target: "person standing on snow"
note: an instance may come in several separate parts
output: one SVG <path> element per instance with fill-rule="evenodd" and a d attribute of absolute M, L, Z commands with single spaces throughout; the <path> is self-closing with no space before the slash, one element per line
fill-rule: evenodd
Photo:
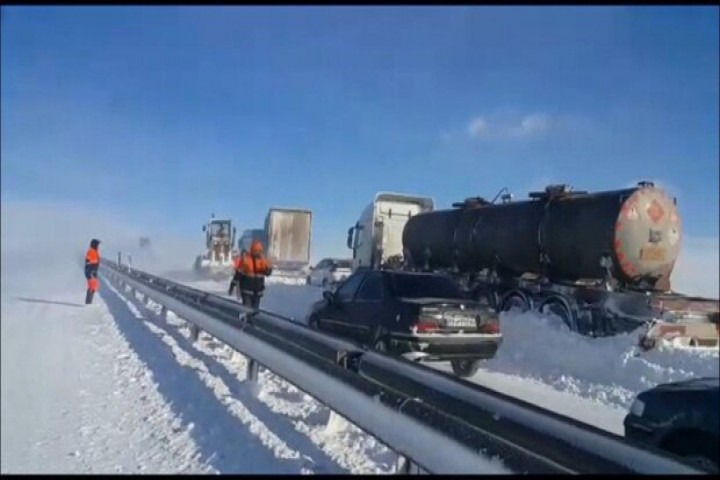
<path fill-rule="evenodd" d="M 92 304 L 94 293 L 97 291 L 99 282 L 97 278 L 100 260 L 99 247 L 100 241 L 97 239 L 92 239 L 88 250 L 85 257 L 85 276 L 87 280 L 87 287 L 85 304 Z"/>
<path fill-rule="evenodd" d="M 265 286 L 265 277 L 271 274 L 272 270 L 270 264 L 262 255 L 262 245 L 260 241 L 256 240 L 251 244 L 250 254 L 243 257 L 241 272 L 240 287 L 243 304 L 256 310 L 259 309 L 260 299 L 264 292 Z"/>
<path fill-rule="evenodd" d="M 232 279 L 230 283 L 228 295 L 232 296 L 235 289 L 237 288 L 239 298 L 240 294 L 240 289 L 241 279 L 243 275 L 241 270 L 244 259 L 247 254 L 247 250 L 243 249 L 238 255 L 236 250 L 233 254 L 233 260 L 234 274 Z"/>

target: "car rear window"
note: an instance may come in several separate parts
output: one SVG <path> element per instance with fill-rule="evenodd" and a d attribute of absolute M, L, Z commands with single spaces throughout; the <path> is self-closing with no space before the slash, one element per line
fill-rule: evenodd
<path fill-rule="evenodd" d="M 431 275 L 412 275 L 394 274 L 393 281 L 396 297 L 415 298 L 429 297 L 442 298 L 466 298 L 464 292 L 453 282 L 447 278 Z"/>

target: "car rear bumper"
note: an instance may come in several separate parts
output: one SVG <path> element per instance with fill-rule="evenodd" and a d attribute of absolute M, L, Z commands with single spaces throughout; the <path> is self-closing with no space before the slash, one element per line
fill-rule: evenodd
<path fill-rule="evenodd" d="M 477 334 L 451 335 L 420 334 L 416 335 L 397 335 L 392 337 L 391 342 L 395 348 L 399 349 L 402 354 L 411 353 L 414 358 L 429 361 L 468 360 L 473 359 L 477 360 L 493 358 L 502 342 L 502 334 Z"/>

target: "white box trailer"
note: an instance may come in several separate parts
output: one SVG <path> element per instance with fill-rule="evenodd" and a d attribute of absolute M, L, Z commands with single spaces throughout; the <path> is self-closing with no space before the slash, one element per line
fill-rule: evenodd
<path fill-rule="evenodd" d="M 402 235 L 405 225 L 410 217 L 417 214 L 432 211 L 434 207 L 433 198 L 389 192 L 381 192 L 376 194 L 374 201 L 365 208 L 356 224 L 348 230 L 347 245 L 353 252 L 353 271 L 360 267 L 378 268 L 394 258 L 402 257 L 403 252 Z"/>
<path fill-rule="evenodd" d="M 306 209 L 288 208 L 271 208 L 266 216 L 265 225 L 266 255 L 272 264 L 273 272 L 270 281 L 294 281 L 288 283 L 304 283 L 306 279 L 310 258 L 312 212 Z"/>

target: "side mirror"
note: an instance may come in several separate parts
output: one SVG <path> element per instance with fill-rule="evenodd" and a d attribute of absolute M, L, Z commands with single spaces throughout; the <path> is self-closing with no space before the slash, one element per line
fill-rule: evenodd
<path fill-rule="evenodd" d="M 329 302 L 333 300 L 334 296 L 333 292 L 329 290 L 325 290 L 324 292 L 323 290 L 323 298 Z"/>
<path fill-rule="evenodd" d="M 354 247 L 352 245 L 353 235 L 355 227 L 351 227 L 348 229 L 347 236 L 347 242 L 346 240 L 347 247 L 348 249 L 352 249 Z"/>

